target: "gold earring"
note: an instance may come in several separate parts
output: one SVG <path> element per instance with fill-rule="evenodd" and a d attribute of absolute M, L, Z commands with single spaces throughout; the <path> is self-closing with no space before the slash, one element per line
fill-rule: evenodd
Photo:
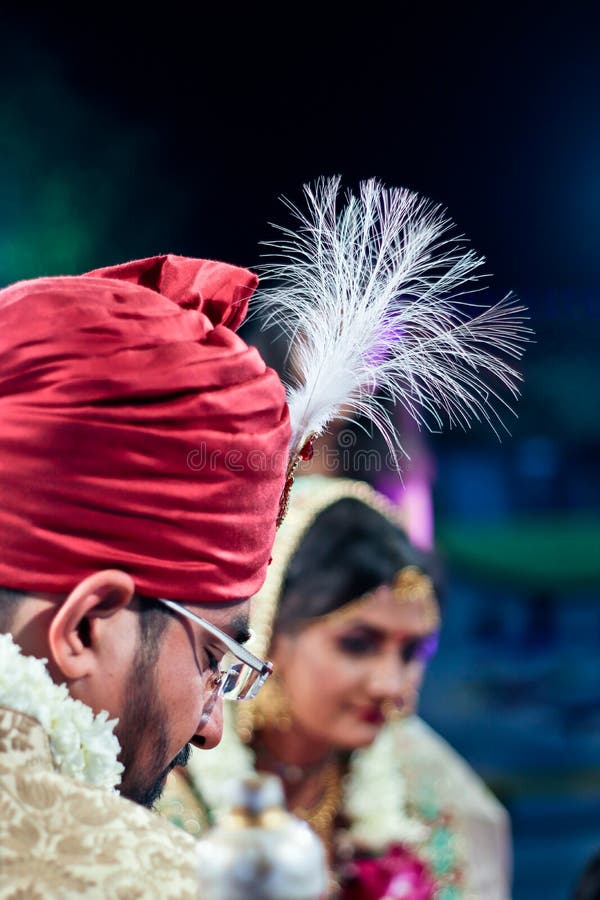
<path fill-rule="evenodd" d="M 284 684 L 280 676 L 275 673 L 268 678 L 255 699 L 251 701 L 252 707 L 252 730 L 255 731 L 270 727 L 280 731 L 286 732 L 291 729 L 292 723 L 289 700 Z"/>
<path fill-rule="evenodd" d="M 413 715 L 417 706 L 419 697 L 419 690 L 413 689 L 408 697 L 404 698 L 400 704 L 398 704 L 391 700 L 384 701 L 381 705 L 381 711 L 384 717 L 387 722 L 396 721 L 409 717 Z"/>
<path fill-rule="evenodd" d="M 397 721 L 408 716 L 408 710 L 404 702 L 400 705 L 391 700 L 386 700 L 381 705 L 381 711 L 386 721 L 389 722 Z"/>

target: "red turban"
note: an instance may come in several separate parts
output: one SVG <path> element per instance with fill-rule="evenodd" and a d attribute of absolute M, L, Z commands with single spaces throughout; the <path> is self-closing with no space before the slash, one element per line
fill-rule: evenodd
<path fill-rule="evenodd" d="M 100 568 L 118 568 L 130 573 L 140 594 L 201 602 L 236 600 L 254 594 L 264 581 L 287 464 L 289 426 L 283 388 L 276 374 L 233 331 L 242 321 L 257 280 L 254 274 L 228 264 L 167 255 L 133 262 L 75 277 L 41 278 L 14 284 L 0 293 L 0 586 L 18 590 L 68 592 L 85 576 Z"/>

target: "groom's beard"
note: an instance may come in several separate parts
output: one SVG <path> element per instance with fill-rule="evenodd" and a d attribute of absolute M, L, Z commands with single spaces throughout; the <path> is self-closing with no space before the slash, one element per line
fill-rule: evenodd
<path fill-rule="evenodd" d="M 186 766 L 191 752 L 191 744 L 186 744 L 182 749 L 158 775 L 150 782 L 150 774 L 146 781 L 133 784 L 131 788 L 123 789 L 120 791 L 124 796 L 145 807 L 152 808 L 155 803 L 160 797 L 163 791 L 168 774 L 177 766 Z"/>
<path fill-rule="evenodd" d="M 186 744 L 173 758 L 169 759 L 170 735 L 167 725 L 168 717 L 163 705 L 159 700 L 155 674 L 156 668 L 154 661 L 148 661 L 141 650 L 136 655 L 126 687 L 127 706 L 115 731 L 121 745 L 120 760 L 124 766 L 120 793 L 125 797 L 150 809 L 161 794 L 168 774 L 176 766 L 186 766 L 191 752 L 191 744 Z"/>

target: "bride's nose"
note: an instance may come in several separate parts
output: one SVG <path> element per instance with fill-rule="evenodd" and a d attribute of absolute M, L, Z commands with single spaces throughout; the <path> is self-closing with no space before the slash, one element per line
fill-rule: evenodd
<path fill-rule="evenodd" d="M 368 679 L 368 688 L 371 699 L 377 702 L 383 702 L 388 701 L 399 706 L 404 704 L 410 691 L 410 685 L 409 666 L 402 659 L 398 651 L 381 653 L 373 662 Z"/>

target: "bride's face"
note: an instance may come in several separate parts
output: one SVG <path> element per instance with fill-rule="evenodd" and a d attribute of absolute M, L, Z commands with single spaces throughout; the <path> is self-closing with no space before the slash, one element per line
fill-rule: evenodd
<path fill-rule="evenodd" d="M 338 748 L 353 749 L 371 744 L 386 719 L 386 715 L 393 706 L 405 711 L 413 709 L 427 660 L 435 650 L 437 639 L 437 616 L 430 604 L 418 602 L 398 602 L 391 590 L 385 586 L 380 588 L 368 599 L 334 616 L 310 623 L 295 635 L 279 635 L 275 641 L 273 657 L 277 671 L 284 682 L 294 729 L 310 740 Z"/>

